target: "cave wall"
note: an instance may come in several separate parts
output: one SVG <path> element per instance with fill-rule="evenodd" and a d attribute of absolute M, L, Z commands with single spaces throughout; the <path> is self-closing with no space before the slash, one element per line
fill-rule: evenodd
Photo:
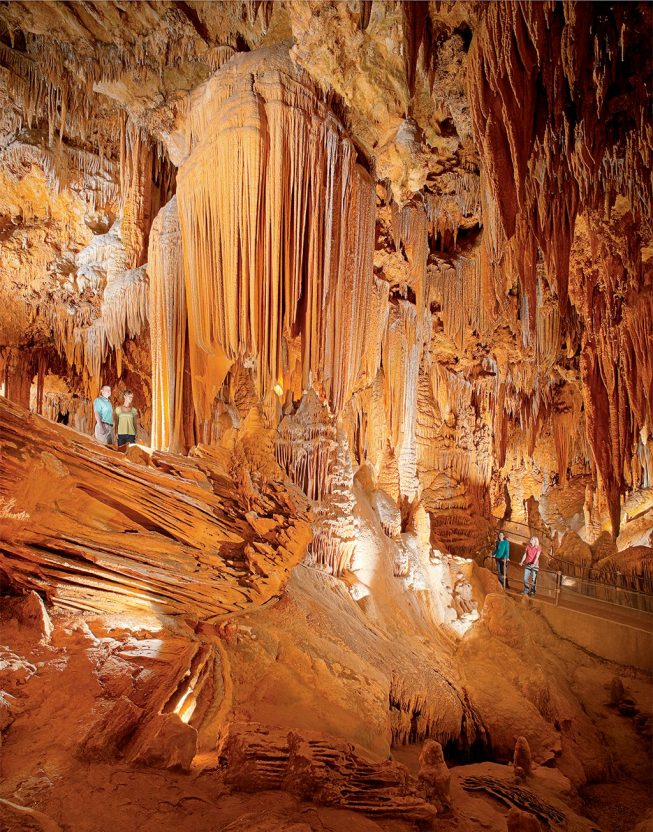
<path fill-rule="evenodd" d="M 581 486 L 593 492 L 579 531 L 592 543 L 607 527 L 616 540 L 627 504 L 651 487 L 651 133 L 646 119 L 650 7 L 633 2 L 606 12 L 600 3 L 286 3 L 202 4 L 191 14 L 174 4 L 93 7 L 77 17 L 59 3 L 11 3 L 0 11 L 0 91 L 4 107 L 0 351 L 5 395 L 37 410 L 91 432 L 90 402 L 103 381 L 135 390 L 146 445 L 183 453 L 198 442 L 232 447 L 234 432 L 254 407 L 266 428 L 278 431 L 277 458 L 316 508 L 314 555 L 324 568 L 341 573 L 354 555 L 354 533 L 346 517 L 357 469 L 395 502 L 405 531 L 420 506 L 429 516 L 433 546 L 463 555 L 481 551 L 496 519 L 528 523 L 530 497 L 572 520 Z"/>

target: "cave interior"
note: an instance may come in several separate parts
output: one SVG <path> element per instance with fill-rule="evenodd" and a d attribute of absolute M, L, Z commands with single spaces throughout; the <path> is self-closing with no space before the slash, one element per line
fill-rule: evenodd
<path fill-rule="evenodd" d="M 5 832 L 398 832 L 653 832 L 653 3 L 565 0 L 156 0 L 7 0 L 0 4 L 0 831 Z"/>

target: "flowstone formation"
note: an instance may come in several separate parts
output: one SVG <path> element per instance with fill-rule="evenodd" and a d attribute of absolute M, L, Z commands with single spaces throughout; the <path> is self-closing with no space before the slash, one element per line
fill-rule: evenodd
<path fill-rule="evenodd" d="M 595 656 L 600 615 L 559 635 L 562 620 L 510 597 L 484 565 L 499 525 L 521 541 L 535 533 L 542 543 L 541 567 L 653 592 L 653 245 L 651 100 L 653 11 L 650 3 L 321 0 L 63 3 L 10 0 L 0 7 L 0 812 L 7 830 L 383 830 L 642 829 L 650 819 L 651 683 L 645 629 L 625 628 L 620 648 Z M 110 384 L 114 407 L 132 390 L 139 433 L 124 453 L 95 442 L 93 401 Z"/>

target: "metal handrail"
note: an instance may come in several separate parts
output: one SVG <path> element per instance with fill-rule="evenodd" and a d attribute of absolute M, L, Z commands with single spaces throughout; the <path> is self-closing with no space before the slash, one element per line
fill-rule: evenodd
<path fill-rule="evenodd" d="M 536 584 L 540 575 L 546 574 L 555 576 L 555 582 L 553 594 L 556 607 L 559 602 L 560 592 L 562 584 L 563 573 L 555 572 L 537 567 L 537 575 Z M 507 590 L 509 566 L 511 565 L 521 569 L 524 566 L 517 566 L 509 558 L 505 559 L 506 568 L 503 573 L 503 588 Z M 499 560 L 493 555 L 486 555 L 483 563 L 484 567 L 488 559 L 496 561 Z M 544 594 L 549 594 L 548 589 L 544 589 Z M 540 594 L 542 594 L 542 584 L 540 584 Z"/>
<path fill-rule="evenodd" d="M 553 540 L 540 541 L 542 552 L 555 561 L 554 565 L 560 567 L 560 571 L 571 577 L 640 594 L 648 597 L 653 596 L 653 585 L 647 586 L 647 576 L 640 575 L 635 572 L 629 573 L 617 570 L 611 574 L 596 569 L 591 565 L 587 566 L 559 557 L 555 552 Z M 499 530 L 503 531 L 504 524 L 508 524 L 521 527 L 530 530 L 528 535 L 513 531 L 503 532 L 509 537 L 518 537 L 527 540 L 531 535 L 532 525 L 510 520 L 501 520 Z M 616 575 L 620 576 L 623 585 L 610 579 Z M 636 588 L 632 585 L 635 581 L 643 588 Z"/>
<path fill-rule="evenodd" d="M 538 568 L 538 590 L 540 595 L 544 594 L 553 597 L 555 605 L 559 604 L 560 598 L 569 593 L 595 601 L 648 614 L 653 613 L 653 597 L 649 594 L 627 589 L 614 584 L 584 579 L 571 575 L 567 575 L 560 570 L 555 571 L 547 569 Z M 507 559 L 503 579 L 503 585 L 506 590 L 509 577 L 509 565 L 518 566 L 511 561 Z M 543 586 L 540 577 L 546 575 L 552 579 L 550 587 Z M 483 563 L 484 567 L 488 560 L 498 560 L 492 555 L 485 555 Z M 606 590 L 612 590 L 614 594 L 614 600 L 605 597 Z M 570 584 L 569 581 L 578 581 L 580 585 Z"/>
<path fill-rule="evenodd" d="M 563 569 L 570 577 L 593 582 L 626 590 L 630 592 L 647 596 L 653 595 L 653 590 L 649 589 L 638 589 L 631 586 L 623 586 L 613 580 L 609 580 L 611 574 L 607 574 L 595 569 L 592 565 L 586 567 L 573 561 L 563 559 L 556 555 L 552 555 L 557 564 L 561 565 Z M 624 582 L 636 580 L 644 582 L 644 577 L 634 573 L 633 574 L 623 573 L 618 570 L 612 573 L 618 575 L 624 579 Z"/>

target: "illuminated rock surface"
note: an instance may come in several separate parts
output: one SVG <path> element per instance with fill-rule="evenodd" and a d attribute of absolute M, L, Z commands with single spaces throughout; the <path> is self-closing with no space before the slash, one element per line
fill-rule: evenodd
<path fill-rule="evenodd" d="M 566 625 L 534 600 L 505 595 L 483 565 L 502 522 L 517 558 L 531 533 L 543 543 L 541 566 L 627 589 L 653 590 L 653 248 L 650 3 L 309 1 L 11 3 L 0 10 L 0 828 L 102 832 L 212 830 L 589 830 L 624 832 L 650 824 L 651 734 L 650 617 L 599 606 Z M 112 386 L 114 407 L 129 388 L 139 412 L 138 441 L 123 454 L 95 443 L 92 402 L 104 382 Z"/>

